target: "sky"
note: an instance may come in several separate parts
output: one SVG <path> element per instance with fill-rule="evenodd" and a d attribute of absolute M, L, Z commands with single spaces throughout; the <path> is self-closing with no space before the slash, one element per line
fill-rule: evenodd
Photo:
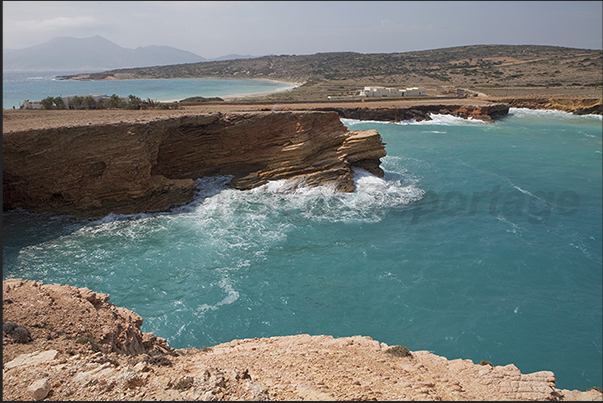
<path fill-rule="evenodd" d="M 99 35 L 125 48 L 133 49 L 150 45 L 168 46 L 192 52 L 207 59 L 231 54 L 261 56 L 270 54 L 303 55 L 325 52 L 392 53 L 481 44 L 548 45 L 601 50 L 603 46 L 602 1 L 303 1 L 3 1 L 3 49 L 20 49 L 40 44 L 57 37 L 86 38 Z"/>

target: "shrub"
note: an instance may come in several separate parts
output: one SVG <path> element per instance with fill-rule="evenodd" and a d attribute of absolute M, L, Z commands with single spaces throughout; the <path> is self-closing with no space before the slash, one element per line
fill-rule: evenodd
<path fill-rule="evenodd" d="M 400 345 L 396 345 L 398 346 L 393 346 L 387 349 L 385 352 L 391 355 L 399 357 L 408 357 L 413 358 L 412 354 L 406 346 Z"/>
<path fill-rule="evenodd" d="M 60 97 L 55 97 L 53 100 L 53 102 L 57 109 L 66 109 L 66 106 L 62 98 Z"/>
<path fill-rule="evenodd" d="M 493 364 L 489 361 L 480 360 L 479 366 L 480 365 L 488 365 L 493 366 Z"/>
<path fill-rule="evenodd" d="M 83 105 L 84 101 L 82 97 L 80 96 L 75 96 L 69 100 L 69 105 L 71 110 L 71 106 L 74 109 L 83 109 Z"/>
<path fill-rule="evenodd" d="M 82 344 L 83 345 L 88 344 L 91 350 L 95 352 L 100 352 L 101 350 L 100 346 L 91 338 L 88 336 L 85 336 L 77 338 L 75 342 L 78 344 Z"/>
<path fill-rule="evenodd" d="M 196 102 L 200 103 L 209 102 L 221 102 L 225 101 L 222 98 L 218 97 L 207 97 L 209 98 L 203 97 L 192 97 L 181 100 L 180 102 Z"/>
<path fill-rule="evenodd" d="M 186 390 L 192 387 L 194 380 L 195 379 L 189 376 L 185 376 L 179 380 L 173 388 L 173 389 L 180 390 Z"/>
<path fill-rule="evenodd" d="M 178 102 L 175 101 L 171 103 L 160 103 L 158 107 L 160 109 L 179 109 L 179 105 Z"/>
<path fill-rule="evenodd" d="M 136 109 L 141 109 L 142 104 L 142 100 L 138 97 L 131 94 L 130 94 L 128 98 L 128 103 L 126 107 L 128 109 L 133 109 L 138 110 Z"/>
<path fill-rule="evenodd" d="M 96 102 L 92 96 L 87 96 L 85 97 L 84 97 L 82 102 L 85 108 L 87 109 L 91 109 L 96 108 Z"/>
<path fill-rule="evenodd" d="M 171 360 L 164 356 L 152 356 L 154 357 L 150 357 L 147 361 L 149 364 L 161 366 L 172 366 L 173 364 Z"/>
<path fill-rule="evenodd" d="M 31 340 L 31 336 L 29 331 L 25 328 L 21 326 L 16 323 L 11 322 L 7 322 L 3 324 L 3 329 L 4 333 L 15 340 L 15 342 L 23 344 L 27 343 Z"/>
<path fill-rule="evenodd" d="M 106 102 L 106 106 L 109 108 L 116 108 L 120 107 L 123 102 L 124 101 L 120 100 L 117 94 L 112 94 L 108 101 Z"/>
<path fill-rule="evenodd" d="M 41 102 L 42 108 L 47 110 L 52 109 L 54 102 L 54 98 L 52 97 L 48 97 L 41 100 Z"/>

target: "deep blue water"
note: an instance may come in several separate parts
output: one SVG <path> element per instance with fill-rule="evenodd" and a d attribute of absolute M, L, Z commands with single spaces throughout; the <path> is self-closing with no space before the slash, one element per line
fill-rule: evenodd
<path fill-rule="evenodd" d="M 515 364 L 525 373 L 551 369 L 557 376 L 557 388 L 582 389 L 602 385 L 602 122 L 599 116 L 573 116 L 566 113 L 512 109 L 509 116 L 489 124 L 436 115 L 433 122 L 399 124 L 342 120 L 351 130 L 377 129 L 387 144 L 383 179 L 357 171 L 357 192 L 339 195 L 326 188 L 303 189 L 294 193 L 280 192 L 280 181 L 247 192 L 227 188 L 228 177 L 200 178 L 196 202 L 166 214 L 109 216 L 94 222 L 56 217 L 49 219 L 19 211 L 3 214 L 3 278 L 19 277 L 51 283 L 68 284 L 110 294 L 112 303 L 135 311 L 144 318 L 143 330 L 166 338 L 174 348 L 209 346 L 234 339 L 298 334 L 363 335 L 391 345 L 402 344 L 413 350 L 427 350 L 450 359 L 490 360 L 494 365 Z"/>
<path fill-rule="evenodd" d="M 291 88 L 291 85 L 264 80 L 226 79 L 161 79 L 139 80 L 113 80 L 95 81 L 61 80 L 55 78 L 61 75 L 76 74 L 72 72 L 63 72 L 52 71 L 48 72 L 3 72 L 3 109 L 19 108 L 25 100 L 36 101 L 49 97 L 80 95 L 109 95 L 116 94 L 121 97 L 127 97 L 132 94 L 144 100 L 149 98 L 156 101 L 174 101 L 196 96 L 209 97 L 220 97 L 276 91 Z"/>

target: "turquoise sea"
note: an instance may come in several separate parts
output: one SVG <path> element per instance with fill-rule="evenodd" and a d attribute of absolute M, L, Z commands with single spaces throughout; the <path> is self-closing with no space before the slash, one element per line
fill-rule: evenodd
<path fill-rule="evenodd" d="M 126 97 L 132 94 L 144 100 L 149 98 L 155 101 L 175 101 L 194 96 L 211 97 L 220 97 L 277 91 L 292 88 L 293 85 L 264 80 L 224 79 L 164 79 L 142 80 L 117 80 L 95 81 L 61 80 L 56 77 L 62 75 L 77 74 L 73 72 L 47 71 L 49 72 L 3 72 L 3 109 L 19 108 L 25 100 L 39 101 L 47 97 L 82 95 L 109 95 L 116 94 L 121 97 Z"/>
<path fill-rule="evenodd" d="M 600 116 L 576 116 L 560 112 L 511 109 L 510 115 L 490 124 L 434 114 L 434 121 L 391 123 L 342 120 L 352 130 L 377 129 L 385 140 L 388 155 L 382 159 L 386 177 L 380 179 L 360 170 L 356 174 L 357 191 L 345 195 L 327 188 L 302 189 L 292 194 L 281 191 L 283 182 L 276 181 L 250 191 L 230 190 L 227 177 L 199 178 L 196 201 L 167 213 L 124 216 L 111 215 L 93 222 L 63 217 L 44 217 L 20 211 L 3 213 L 3 279 L 17 277 L 52 283 L 68 284 L 110 294 L 110 302 L 137 312 L 144 318 L 142 330 L 163 337 L 175 348 L 210 346 L 235 339 L 302 334 L 344 336 L 363 335 L 391 345 L 402 344 L 413 350 L 427 350 L 450 359 L 490 360 L 494 365 L 514 364 L 524 373 L 546 370 L 555 372 L 559 388 L 584 390 L 602 384 L 602 121 Z"/>

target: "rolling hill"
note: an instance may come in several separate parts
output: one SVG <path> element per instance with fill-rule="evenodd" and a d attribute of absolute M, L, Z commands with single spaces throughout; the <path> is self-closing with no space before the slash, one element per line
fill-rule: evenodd
<path fill-rule="evenodd" d="M 52 39 L 42 44 L 15 50 L 3 50 L 3 71 L 101 71 L 109 69 L 136 67 L 155 66 L 206 61 L 206 59 L 193 53 L 166 46 L 157 46 L 153 45 L 134 49 L 124 48 L 98 35 L 88 38 L 61 37 Z"/>
<path fill-rule="evenodd" d="M 329 53 L 319 53 L 311 55 L 284 55 L 211 62 L 176 64 L 165 66 L 114 70 L 88 75 L 92 79 L 101 79 L 111 76 L 115 78 L 189 78 L 196 77 L 269 79 L 294 81 L 298 82 L 358 80 L 393 84 L 412 81 L 418 84 L 497 84 L 544 86 L 572 85 L 572 80 L 577 85 L 601 85 L 603 51 L 549 46 L 475 45 L 404 53 L 364 54 L 351 52 Z"/>

